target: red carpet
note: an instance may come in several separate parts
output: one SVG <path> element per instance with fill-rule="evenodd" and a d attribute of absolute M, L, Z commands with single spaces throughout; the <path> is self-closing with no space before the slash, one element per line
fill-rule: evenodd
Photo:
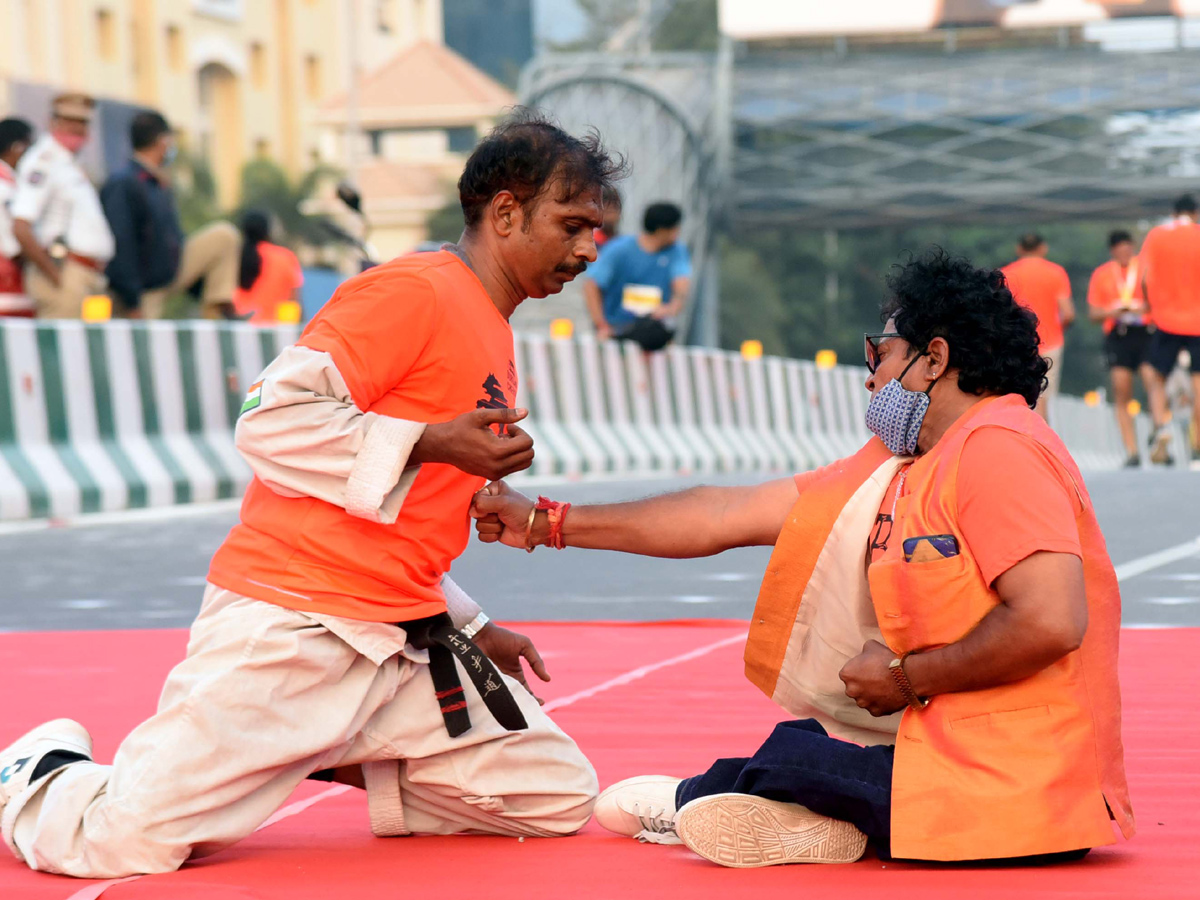
<path fill-rule="evenodd" d="M 755 898 L 791 895 L 812 898 L 885 898 L 891 900 L 1112 897 L 1124 900 L 1200 898 L 1200 704 L 1193 689 L 1192 663 L 1200 646 L 1200 630 L 1126 631 L 1122 651 L 1127 762 L 1140 833 L 1133 841 L 1095 851 L 1083 862 L 1036 870 L 886 865 L 871 857 L 850 866 L 729 870 L 710 865 L 682 848 L 645 845 L 608 835 L 592 824 L 577 838 L 526 841 L 478 837 L 375 839 L 368 833 L 363 796 L 356 790 L 328 798 L 255 834 L 236 848 L 171 873 L 108 886 L 103 900 L 308 900 L 407 897 L 490 898 Z M 553 715 L 593 759 L 603 784 L 638 773 L 693 774 L 716 757 L 746 754 L 766 736 L 780 712 L 743 679 L 738 641 L 622 681 L 623 674 L 673 659 L 742 632 L 738 622 L 642 625 L 543 624 L 520 626 L 535 639 L 555 678 L 541 695 L 562 701 L 617 678 L 617 685 L 573 699 Z M 45 719 L 66 714 L 91 727 L 99 760 L 109 760 L 121 737 L 153 709 L 163 675 L 184 652 L 185 633 L 178 631 L 0 634 L 0 662 L 9 688 L 0 701 L 0 744 Z M 0 848 L 0 897 L 4 900 L 67 900 L 94 883 L 29 872 Z M 305 785 L 294 800 L 323 792 L 328 785 Z"/>

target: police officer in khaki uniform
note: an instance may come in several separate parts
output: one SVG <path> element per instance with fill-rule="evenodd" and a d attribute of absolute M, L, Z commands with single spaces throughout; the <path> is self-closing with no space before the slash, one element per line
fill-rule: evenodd
<path fill-rule="evenodd" d="M 33 144 L 17 167 L 17 185 L 11 207 L 13 230 L 26 261 L 26 290 L 34 302 L 39 318 L 80 318 L 84 298 L 105 290 L 104 269 L 114 252 L 114 240 L 95 189 L 75 157 L 88 139 L 96 101 L 85 94 L 62 94 L 53 101 L 53 114 L 48 132 Z"/>

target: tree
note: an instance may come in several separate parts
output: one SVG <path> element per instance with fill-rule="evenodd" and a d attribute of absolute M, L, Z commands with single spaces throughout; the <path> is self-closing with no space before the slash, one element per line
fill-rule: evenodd
<path fill-rule="evenodd" d="M 652 43 L 655 50 L 672 51 L 715 51 L 719 42 L 718 9 L 717 0 L 677 0 L 655 29 Z"/>
<path fill-rule="evenodd" d="M 462 235 L 465 225 L 462 209 L 457 195 L 448 198 L 445 204 L 429 216 L 426 223 L 427 227 L 427 240 L 434 241 L 456 243 Z"/>
<path fill-rule="evenodd" d="M 724 244 L 720 265 L 744 268 L 751 253 L 760 266 L 753 278 L 773 282 L 782 312 L 782 341 L 787 355 L 811 359 L 818 349 L 835 349 L 842 361 L 857 364 L 861 356 L 862 334 L 879 326 L 878 313 L 890 269 L 935 244 L 969 259 L 978 266 L 999 267 L 1014 259 L 1017 235 L 1033 226 L 1007 225 L 928 225 L 855 230 L 839 233 L 836 253 L 827 260 L 824 233 L 785 227 L 742 230 Z M 1050 258 L 1064 266 L 1071 278 L 1077 311 L 1076 324 L 1068 331 L 1064 370 L 1064 390 L 1077 394 L 1107 384 L 1100 326 L 1086 320 L 1086 290 L 1092 269 L 1107 257 L 1105 237 L 1109 229 L 1126 223 L 1064 222 L 1037 226 L 1050 245 Z M 737 322 L 780 321 L 780 311 L 770 293 L 760 289 L 727 291 L 723 272 L 721 302 L 722 344 L 734 350 L 743 336 Z M 836 275 L 837 297 L 831 302 L 826 299 L 826 275 Z M 745 335 L 763 340 L 763 325 L 756 324 L 759 333 Z"/>
<path fill-rule="evenodd" d="M 322 217 L 304 213 L 304 206 L 324 180 L 337 177 L 337 170 L 327 166 L 318 166 L 294 181 L 290 180 L 282 168 L 272 161 L 259 158 L 248 163 L 242 168 L 241 203 L 233 215 L 238 216 L 248 210 L 255 209 L 269 213 L 277 219 L 290 239 L 314 246 L 324 246 L 333 240 L 331 233 L 322 226 Z"/>
<path fill-rule="evenodd" d="M 788 310 L 784 304 L 776 283 L 764 270 L 762 261 L 754 250 L 743 247 L 729 247 L 722 253 L 720 271 L 720 332 L 723 344 L 730 348 L 738 348 L 744 340 L 755 339 L 761 341 L 765 352 L 772 355 L 787 355 Z"/>
<path fill-rule="evenodd" d="M 190 233 L 220 217 L 215 180 L 207 163 L 202 157 L 182 149 L 173 167 L 174 180 L 173 189 L 184 233 Z"/>

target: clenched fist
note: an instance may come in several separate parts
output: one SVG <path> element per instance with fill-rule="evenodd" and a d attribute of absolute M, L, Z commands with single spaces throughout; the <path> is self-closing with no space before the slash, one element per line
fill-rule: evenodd
<path fill-rule="evenodd" d="M 486 543 L 499 542 L 512 547 L 522 548 L 526 546 L 526 530 L 530 514 L 534 507 L 534 501 L 499 481 L 488 485 L 475 495 L 470 512 L 471 517 L 475 519 L 479 540 Z M 530 545 L 535 546 L 546 541 L 544 514 L 535 519 Z"/>
<path fill-rule="evenodd" d="M 907 704 L 888 666 L 896 654 L 885 645 L 871 639 L 864 644 L 862 652 L 844 665 L 839 674 L 845 685 L 845 694 L 875 717 L 888 715 L 904 708 Z"/>

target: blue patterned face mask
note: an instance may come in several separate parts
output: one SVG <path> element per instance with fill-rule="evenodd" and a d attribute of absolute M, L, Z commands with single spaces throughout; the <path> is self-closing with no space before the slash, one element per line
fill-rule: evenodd
<path fill-rule="evenodd" d="M 881 439 L 894 454 L 901 456 L 910 456 L 916 452 L 919 433 L 930 402 L 929 392 L 933 383 L 924 391 L 912 391 L 903 387 L 900 380 L 920 357 L 921 353 L 909 363 L 898 379 L 893 379 L 877 392 L 871 400 L 865 415 L 865 422 L 868 429 Z"/>

